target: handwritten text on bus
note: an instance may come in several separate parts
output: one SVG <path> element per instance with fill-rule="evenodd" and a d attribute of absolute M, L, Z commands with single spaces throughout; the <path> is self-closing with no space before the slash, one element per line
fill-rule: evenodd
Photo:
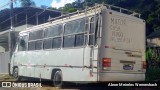
<path fill-rule="evenodd" d="M 117 42 L 130 43 L 131 41 L 131 39 L 126 37 L 125 36 L 123 32 L 124 30 L 121 28 L 127 26 L 127 23 L 125 19 L 115 18 L 111 18 L 110 21 L 111 25 L 109 27 L 111 31 L 112 29 L 111 34 L 112 32 L 112 36 L 111 40 L 115 42 Z"/>

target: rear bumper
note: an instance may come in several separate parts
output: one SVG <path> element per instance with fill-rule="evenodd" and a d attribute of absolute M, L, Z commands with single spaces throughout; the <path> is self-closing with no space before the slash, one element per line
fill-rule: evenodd
<path fill-rule="evenodd" d="M 145 73 L 124 73 L 110 72 L 102 72 L 104 73 L 100 73 L 99 80 L 100 81 L 145 81 Z"/>

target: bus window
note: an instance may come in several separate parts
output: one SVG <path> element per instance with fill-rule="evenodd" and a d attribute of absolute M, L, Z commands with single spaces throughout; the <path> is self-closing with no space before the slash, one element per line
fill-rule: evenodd
<path fill-rule="evenodd" d="M 65 30 L 64 35 L 71 34 L 75 33 L 75 29 L 74 28 L 75 24 L 72 20 L 72 22 L 66 23 L 65 28 Z"/>
<path fill-rule="evenodd" d="M 94 36 L 95 35 L 89 35 L 89 45 L 93 45 L 93 44 L 94 40 L 93 42 Z"/>
<path fill-rule="evenodd" d="M 63 47 L 74 47 L 75 39 L 75 35 L 72 35 L 68 36 L 64 36 Z"/>
<path fill-rule="evenodd" d="M 83 46 L 84 44 L 84 34 L 78 34 L 77 33 L 76 38 L 75 46 Z"/>
<path fill-rule="evenodd" d="M 88 22 L 85 26 L 85 32 L 88 31 L 89 27 L 89 26 Z"/>
<path fill-rule="evenodd" d="M 83 18 L 78 20 L 77 20 L 66 23 L 65 28 L 64 34 L 65 36 L 64 35 L 63 47 L 70 47 L 83 46 L 84 44 L 84 40 L 85 26 L 85 19 Z M 87 20 L 86 21 L 87 23 Z"/>
<path fill-rule="evenodd" d="M 39 31 L 30 32 L 29 35 L 29 40 L 30 40 L 28 44 L 28 50 L 41 50 L 42 48 L 43 40 L 42 42 L 43 36 L 43 30 L 37 30 Z M 40 41 L 40 39 L 41 39 L 41 40 Z M 33 40 L 34 40 L 34 41 L 33 42 Z"/>
<path fill-rule="evenodd" d="M 90 21 L 90 34 L 93 34 L 94 32 L 94 17 L 92 17 Z"/>
<path fill-rule="evenodd" d="M 76 24 L 78 25 L 75 26 L 76 30 L 77 33 L 84 32 L 85 26 L 85 19 L 84 18 L 76 21 L 78 22 Z"/>
<path fill-rule="evenodd" d="M 29 40 L 42 39 L 43 37 L 43 30 L 37 30 L 39 31 L 30 32 L 29 36 Z"/>
<path fill-rule="evenodd" d="M 65 28 L 65 32 L 64 33 L 65 35 L 77 33 L 81 33 L 84 32 L 85 21 L 84 17 L 83 19 L 78 20 L 66 23 Z"/>
<path fill-rule="evenodd" d="M 57 38 L 53 38 L 53 42 L 52 45 L 53 43 L 53 48 L 60 48 L 61 46 L 61 37 Z"/>
<path fill-rule="evenodd" d="M 90 26 L 89 39 L 89 45 L 96 45 L 97 41 L 96 37 L 97 38 L 98 24 L 98 14 L 96 17 L 96 19 L 93 18 L 95 17 L 92 17 L 90 21 Z M 96 20 L 97 21 L 93 21 L 95 20 Z"/>
<path fill-rule="evenodd" d="M 18 51 L 25 51 L 27 48 L 27 36 L 23 36 L 19 38 L 19 44 Z"/>
<path fill-rule="evenodd" d="M 28 45 L 28 50 L 35 50 L 35 47 L 36 41 L 31 41 L 33 42 L 29 42 Z"/>
<path fill-rule="evenodd" d="M 52 39 L 45 39 L 44 42 L 44 45 L 43 43 L 44 47 L 43 45 L 44 49 L 51 49 L 52 47 Z"/>
<path fill-rule="evenodd" d="M 62 25 L 55 25 L 57 26 L 53 26 L 49 27 L 46 31 L 45 29 L 45 38 L 49 37 L 53 37 L 60 36 L 62 33 Z"/>
<path fill-rule="evenodd" d="M 37 50 L 41 50 L 42 48 L 43 41 L 41 40 L 37 40 L 39 41 L 36 41 L 35 49 Z"/>

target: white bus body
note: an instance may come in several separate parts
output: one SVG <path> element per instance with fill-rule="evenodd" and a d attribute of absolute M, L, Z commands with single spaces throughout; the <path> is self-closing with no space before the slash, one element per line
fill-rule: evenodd
<path fill-rule="evenodd" d="M 97 7 L 99 8 L 86 11 L 86 12 L 73 15 L 72 16 L 59 19 L 40 25 L 35 26 L 19 33 L 19 38 L 25 38 L 24 42 L 20 42 L 15 51 L 12 57 L 10 71 L 12 75 L 18 72 L 18 76 L 33 77 L 37 78 L 52 79 L 56 70 L 61 71 L 62 80 L 70 82 L 79 81 L 97 82 L 98 81 L 145 81 L 145 22 L 141 19 L 134 16 L 125 14 L 120 12 L 109 9 L 104 6 Z M 45 30 L 49 30 L 48 27 L 62 24 L 62 33 L 57 37 L 61 38 L 56 41 L 55 37 L 50 39 L 54 39 L 58 44 L 58 40 L 61 40 L 59 44 L 58 48 L 52 49 L 44 49 L 45 45 L 45 40 L 44 35 Z M 85 27 L 84 32 L 76 34 L 70 36 L 65 35 L 68 29 L 67 23 L 71 21 L 77 20 L 83 18 L 85 21 Z M 42 36 L 43 36 L 38 44 L 29 44 L 30 42 L 34 42 L 34 40 L 29 40 L 30 36 L 29 34 L 38 30 L 42 30 L 43 32 Z M 85 42 L 80 45 L 78 41 L 82 36 L 84 40 L 80 39 Z M 25 43 L 23 50 L 19 51 L 20 45 Z M 39 48 L 42 50 L 29 50 L 29 48 L 34 45 L 31 49 L 35 48 Z M 94 25 L 94 29 L 93 34 L 88 31 L 92 29 L 92 25 Z M 91 39 L 93 41 L 94 44 L 89 45 Z M 91 21 L 93 17 L 96 21 Z M 39 44 L 42 46 L 38 47 L 38 45 Z M 76 46 L 78 42 L 79 46 Z M 17 70 L 14 71 L 15 67 Z M 73 43 L 75 45 L 70 45 Z M 89 39 L 93 36 L 93 38 Z M 72 42 L 70 41 L 75 40 Z M 68 43 L 65 45 L 63 44 Z"/>

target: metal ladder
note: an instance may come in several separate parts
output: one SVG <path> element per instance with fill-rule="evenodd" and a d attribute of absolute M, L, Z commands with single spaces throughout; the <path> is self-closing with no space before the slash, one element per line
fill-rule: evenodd
<path fill-rule="evenodd" d="M 94 74 L 97 73 L 97 81 L 99 76 L 100 75 L 98 75 L 100 67 L 99 69 L 99 49 L 100 49 L 98 44 L 96 48 L 95 45 L 95 36 L 93 38 L 93 45 L 91 46 L 90 57 L 90 67 L 89 65 L 90 70 L 90 74 Z M 101 21 L 100 12 L 102 11 L 100 11 L 95 8 L 93 10 L 95 11 L 94 24 L 94 35 L 95 35 L 98 33 L 100 32 L 100 27 Z M 96 34 L 95 34 L 96 26 L 96 22 L 97 24 L 96 20 L 96 16 L 98 13 L 98 19 L 99 17 L 98 21 L 99 19 L 98 24 L 99 25 L 97 29 L 98 29 Z M 84 63 L 85 48 L 83 48 L 83 66 L 82 70 L 84 70 L 84 66 L 85 68 Z M 87 39 L 90 34 L 88 30 L 85 34 L 85 36 L 87 35 L 87 37 Z M 95 51 L 97 51 L 97 53 L 96 58 L 95 58 L 94 54 L 95 56 Z M 87 24 L 85 21 L 85 25 L 90 24 L 89 21 Z M 87 18 L 87 9 L 85 15 Z M 101 37 L 96 37 L 98 39 Z M 85 38 L 86 38 L 86 37 L 83 37 Z M 97 11 L 99 12 L 96 12 Z"/>
<path fill-rule="evenodd" d="M 90 56 L 91 69 L 90 73 L 93 73 L 91 74 L 96 73 L 97 73 L 97 81 L 99 76 L 99 74 L 98 76 L 100 68 L 99 65 L 99 60 L 100 54 L 99 50 L 100 48 L 100 44 L 98 42 L 99 40 L 100 42 L 101 38 L 100 36 L 102 35 L 98 35 L 98 37 L 96 36 L 97 37 L 94 36 L 93 39 L 93 46 L 91 48 L 91 58 Z M 101 26 L 101 20 L 100 11 L 98 14 L 98 24 L 97 33 L 95 33 L 97 21 L 96 20 L 96 14 L 97 14 L 95 11 L 94 24 L 94 35 L 97 35 L 95 34 L 100 34 Z M 97 39 L 97 45 L 95 48 L 95 41 Z M 96 53 L 97 53 L 95 58 L 94 54 L 95 55 L 95 51 L 98 51 Z"/>
<path fill-rule="evenodd" d="M 99 47 L 98 49 L 99 45 L 96 49 L 94 46 L 91 48 L 91 55 L 90 59 L 91 63 L 90 61 L 91 65 L 90 64 L 91 68 L 91 72 L 93 73 L 97 73 L 99 71 L 96 70 L 95 72 L 96 67 L 98 70 L 98 61 L 99 63 L 98 57 L 99 53 L 98 55 L 99 49 L 98 51 Z M 97 55 L 95 59 L 95 55 L 94 57 L 95 53 L 95 52 L 97 49 Z"/>

